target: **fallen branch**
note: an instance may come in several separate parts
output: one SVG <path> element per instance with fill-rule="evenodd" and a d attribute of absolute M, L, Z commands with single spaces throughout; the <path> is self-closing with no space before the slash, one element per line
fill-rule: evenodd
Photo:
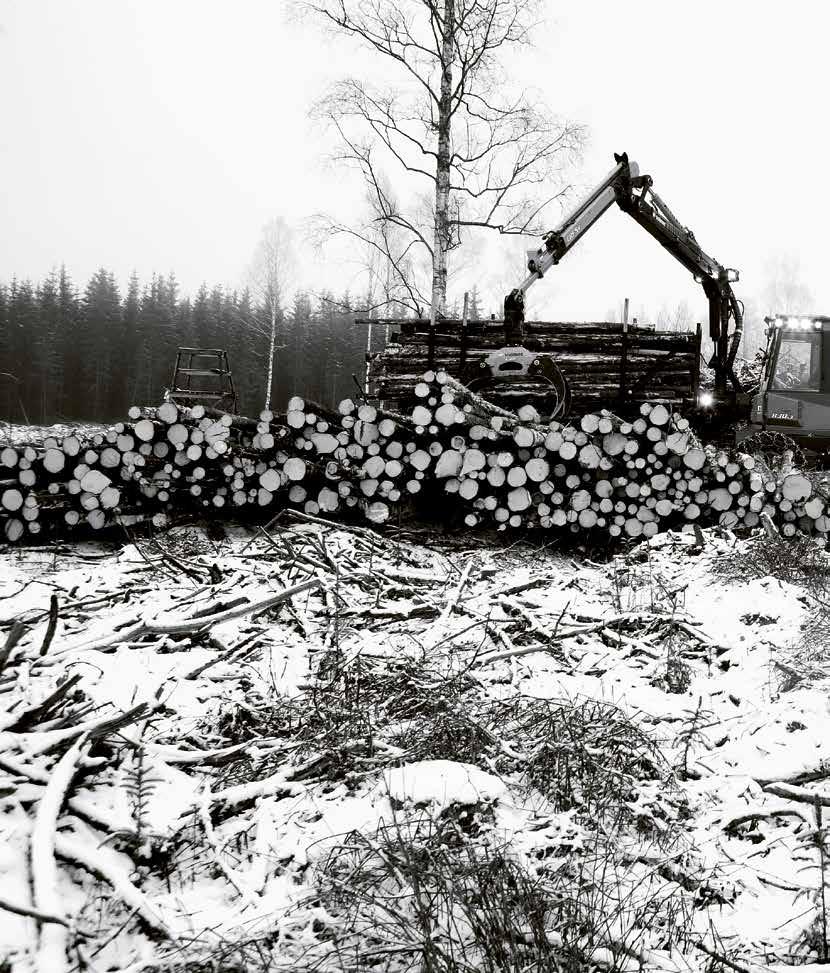
<path fill-rule="evenodd" d="M 53 593 L 50 598 L 49 619 L 39 653 L 41 657 L 47 653 L 55 634 L 59 615 L 58 608 L 58 600 L 57 595 Z"/>
<path fill-rule="evenodd" d="M 287 797 L 295 793 L 299 785 L 291 781 L 292 774 L 280 771 L 261 780 L 237 785 L 225 789 L 211 794 L 210 798 L 212 806 L 219 806 L 228 810 L 235 809 L 242 805 L 250 803 L 263 796 L 272 796 L 284 791 Z M 194 806 L 198 808 L 198 803 L 194 802 Z M 294 772 L 300 773 L 301 768 Z"/>
<path fill-rule="evenodd" d="M 763 788 L 764 792 L 800 803 L 830 807 L 830 795 L 816 793 L 803 788 L 780 782 L 766 784 Z"/>
<path fill-rule="evenodd" d="M 94 797 L 81 794 L 75 794 L 67 799 L 66 808 L 80 819 L 105 832 L 119 830 L 126 833 L 132 831 L 133 827 L 132 821 L 126 817 L 120 822 L 116 820 L 111 809 L 104 811 Z M 23 763 L 4 753 L 0 758 L 0 769 L 37 785 L 46 786 L 49 782 L 51 774 L 30 765 Z"/>
<path fill-rule="evenodd" d="M 86 651 L 101 651 L 122 644 L 131 642 L 145 634 L 145 627 L 143 621 L 134 622 L 130 627 L 123 627 L 111 635 L 88 641 L 85 643 L 65 645 L 57 652 L 51 654 L 45 664 L 49 664 L 50 659 L 53 663 L 59 657 Z"/>
<path fill-rule="evenodd" d="M 2 673 L 14 648 L 26 630 L 26 626 L 20 620 L 15 620 L 12 625 L 3 648 L 0 652 L 0 674 Z"/>
<path fill-rule="evenodd" d="M 55 850 L 60 857 L 83 868 L 95 877 L 106 881 L 127 906 L 135 910 L 150 927 L 166 939 L 172 940 L 176 937 L 145 896 L 130 880 L 127 871 L 120 864 L 106 859 L 115 855 L 111 850 L 100 847 L 91 847 L 74 836 L 59 834 L 55 840 Z M 52 971 L 54 967 L 43 965 L 40 969 Z"/>
<path fill-rule="evenodd" d="M 815 770 L 799 772 L 788 777 L 760 778 L 754 778 L 755 782 L 762 787 L 772 784 L 801 785 L 827 779 L 830 775 L 830 767 L 821 767 Z"/>
<path fill-rule="evenodd" d="M 664 621 L 676 624 L 682 624 L 674 614 L 662 612 L 635 612 L 633 613 L 622 613 L 607 619 L 573 626 L 567 629 L 551 633 L 547 643 L 523 647 L 503 652 L 495 652 L 480 656 L 476 661 L 475 665 L 485 665 L 516 656 L 548 651 L 554 643 L 581 635 L 596 633 L 624 623 L 642 623 L 658 621 Z M 715 643 L 709 642 L 703 634 L 689 628 L 687 633 L 715 647 Z"/>
<path fill-rule="evenodd" d="M 26 917 L 34 918 L 42 923 L 55 923 L 69 928 L 69 924 L 66 918 L 59 915 L 52 915 L 37 909 L 32 906 L 21 905 L 10 901 L 0 895 L 0 909 L 15 914 Z"/>
<path fill-rule="evenodd" d="M 321 581 L 316 578 L 310 578 L 265 599 L 211 615 L 171 623 L 150 622 L 144 623 L 144 634 L 185 634 L 199 631 L 221 623 L 265 610 L 291 599 L 296 595 L 320 587 Z"/>
<path fill-rule="evenodd" d="M 31 865 L 34 903 L 39 912 L 60 917 L 63 907 L 58 882 L 58 873 L 55 857 L 56 829 L 59 813 L 74 776 L 82 759 L 87 737 L 82 736 L 64 755 L 52 771 L 38 807 L 31 838 Z M 55 973 L 68 969 L 66 922 L 46 924 L 41 930 L 36 964 L 37 968 Z"/>
<path fill-rule="evenodd" d="M 449 598 L 448 598 L 439 618 L 439 622 L 445 622 L 452 614 L 459 602 L 463 590 L 468 581 L 475 559 L 471 557 L 467 560 L 457 584 Z"/>
<path fill-rule="evenodd" d="M 122 714 L 100 718 L 76 726 L 58 730 L 34 731 L 20 734 L 7 731 L 0 735 L 0 745 L 24 751 L 32 755 L 48 753 L 64 745 L 72 743 L 80 735 L 85 734 L 91 739 L 96 739 L 118 730 L 152 714 L 161 704 L 141 703 Z"/>
<path fill-rule="evenodd" d="M 258 641 L 261 637 L 261 633 L 257 632 L 249 636 L 233 646 L 222 651 L 214 658 L 188 672 L 182 677 L 186 680 L 194 680 L 216 665 L 234 659 L 238 654 L 240 659 L 258 647 Z"/>
<path fill-rule="evenodd" d="M 555 636 L 551 636 L 547 643 L 528 646 L 516 647 L 499 652 L 494 652 L 479 656 L 474 662 L 474 666 L 483 666 L 511 658 L 539 652 L 550 652 L 553 645 L 566 639 L 585 634 L 601 631 L 613 621 L 603 622 L 592 625 L 579 626 L 559 632 Z"/>
<path fill-rule="evenodd" d="M 778 808 L 767 811 L 760 811 L 750 812 L 731 819 L 722 826 L 725 831 L 733 830 L 741 825 L 761 820 L 767 820 L 779 817 L 796 817 L 805 822 L 809 819 L 799 811 L 792 809 L 782 808 Z"/>
<path fill-rule="evenodd" d="M 198 582 L 203 582 L 205 578 L 205 572 L 199 570 L 182 561 L 163 548 L 157 539 L 153 538 L 152 543 L 155 549 L 159 551 L 162 560 L 167 561 L 180 572 L 186 576 Z"/>
<path fill-rule="evenodd" d="M 255 745 L 261 745 L 263 741 L 261 738 L 244 742 L 223 748 L 204 750 L 182 750 L 161 744 L 147 742 L 139 744 L 125 737 L 125 742 L 130 748 L 135 749 L 142 747 L 148 752 L 156 756 L 167 764 L 192 765 L 219 765 L 226 762 L 239 753 Z"/>
<path fill-rule="evenodd" d="M 217 843 L 210 813 L 211 795 L 209 784 L 207 784 L 203 792 L 201 801 L 199 803 L 199 814 L 206 841 L 210 849 L 212 858 L 224 875 L 246 904 L 253 905 L 258 900 L 251 890 L 247 888 L 245 884 L 223 857 Z"/>
<path fill-rule="evenodd" d="M 69 692 L 82 678 L 79 674 L 75 674 L 61 684 L 39 704 L 24 711 L 13 721 L 2 729 L 20 732 L 33 725 L 37 724 L 53 705 L 66 696 Z"/>
<path fill-rule="evenodd" d="M 737 973 L 768 973 L 768 967 L 762 967 L 750 961 L 746 963 L 738 963 L 730 959 L 721 953 L 717 952 L 699 941 L 693 944 L 708 956 Z"/>

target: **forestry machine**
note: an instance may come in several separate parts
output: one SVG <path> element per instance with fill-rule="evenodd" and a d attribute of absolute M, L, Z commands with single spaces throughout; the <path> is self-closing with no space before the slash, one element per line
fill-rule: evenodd
<path fill-rule="evenodd" d="M 510 409 L 532 403 L 542 415 L 558 417 L 606 408 L 623 415 L 636 411 L 644 400 L 661 401 L 682 412 L 698 414 L 705 425 L 720 426 L 749 406 L 735 373 L 734 363 L 742 332 L 742 307 L 731 287 L 739 276 L 703 251 L 691 231 L 682 225 L 652 188 L 652 179 L 624 154 L 615 156 L 615 167 L 560 224 L 543 236 L 543 246 L 528 252 L 528 277 L 505 297 L 503 322 L 442 319 L 390 319 L 384 323 L 399 328 L 390 334 L 391 343 L 371 363 L 375 395 L 405 407 L 420 372 L 441 367 L 481 394 Z M 703 287 L 709 306 L 708 332 L 714 349 L 710 364 L 714 374 L 714 389 L 700 393 L 701 328 L 694 332 L 658 331 L 631 323 L 525 322 L 525 295 L 533 283 L 556 265 L 615 202 L 679 261 Z"/>
<path fill-rule="evenodd" d="M 505 337 L 509 344 L 521 345 L 524 335 L 524 296 L 532 284 L 558 263 L 614 203 L 637 222 L 686 268 L 703 287 L 709 306 L 708 332 L 715 349 L 710 364 L 715 376 L 714 394 L 717 404 L 726 403 L 741 391 L 733 366 L 743 330 L 742 307 L 730 285 L 740 278 L 736 270 L 726 268 L 702 250 L 691 230 L 684 227 L 653 189 L 653 179 L 648 175 L 641 175 L 637 163 L 629 160 L 626 153 L 615 155 L 615 166 L 602 182 L 556 227 L 543 235 L 543 247 L 528 251 L 528 277 L 504 298 Z M 730 336 L 730 318 L 735 322 Z"/>
<path fill-rule="evenodd" d="M 737 438 L 742 447 L 752 451 L 756 447 L 772 451 L 793 442 L 822 466 L 828 467 L 830 458 L 830 316 L 777 316 L 765 319 L 767 340 L 759 386 L 751 401 L 748 425 L 738 432 Z"/>
<path fill-rule="evenodd" d="M 653 182 L 625 153 L 615 156 L 615 167 L 559 225 L 543 235 L 543 246 L 528 252 L 528 276 L 504 298 L 504 320 L 469 321 L 443 318 L 389 319 L 382 323 L 396 328 L 385 350 L 372 358 L 372 376 L 376 397 L 407 405 L 424 370 L 444 369 L 487 398 L 511 409 L 532 403 L 542 415 L 559 418 L 607 407 L 621 415 L 636 412 L 643 401 L 661 401 L 688 415 L 706 438 L 724 438 L 737 425 L 744 425 L 737 434 L 739 441 L 758 434 L 779 449 L 795 444 L 813 453 L 830 453 L 830 317 L 768 319 L 768 338 L 759 387 L 743 389 L 733 367 L 743 331 L 743 309 L 732 288 L 739 272 L 722 265 L 701 248 L 691 230 L 683 226 L 653 189 Z M 525 293 L 559 262 L 614 203 L 653 237 L 701 283 L 708 302 L 708 333 L 712 343 L 713 388 L 701 389 L 700 369 L 701 333 L 658 331 L 631 323 L 525 322 Z"/>

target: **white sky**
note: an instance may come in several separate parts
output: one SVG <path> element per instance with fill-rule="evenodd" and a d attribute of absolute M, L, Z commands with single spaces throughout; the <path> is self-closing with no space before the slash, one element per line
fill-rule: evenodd
<path fill-rule="evenodd" d="M 308 121 L 306 111 L 333 77 L 371 71 L 371 59 L 331 40 L 311 22 L 289 22 L 283 0 L 0 0 L 0 277 L 41 277 L 63 260 L 79 284 L 103 264 L 124 280 L 133 268 L 142 276 L 174 270 L 188 293 L 202 282 L 239 284 L 264 222 L 279 214 L 297 226 L 320 209 L 359 207 L 359 187 L 345 174 L 323 164 L 327 136 Z M 542 88 L 553 111 L 590 125 L 591 140 L 581 177 L 586 188 L 612 168 L 612 151 L 627 150 L 654 179 L 655 189 L 714 257 L 741 270 L 740 297 L 762 291 L 765 263 L 776 251 L 798 253 L 818 310 L 830 308 L 830 284 L 824 265 L 830 209 L 826 175 L 829 154 L 827 42 L 830 6 L 821 0 L 640 0 L 635 4 L 599 0 L 549 1 L 550 23 L 539 32 L 537 49 L 514 66 L 522 81 Z M 629 294 L 635 310 L 688 301 L 697 317 L 706 315 L 701 289 L 640 229 L 615 208 L 532 293 L 531 312 L 560 318 L 597 319 Z M 457 283 L 497 294 L 524 275 L 514 238 L 489 247 L 486 260 Z M 301 263 L 304 284 L 345 288 L 354 271 L 342 261 L 307 252 Z"/>

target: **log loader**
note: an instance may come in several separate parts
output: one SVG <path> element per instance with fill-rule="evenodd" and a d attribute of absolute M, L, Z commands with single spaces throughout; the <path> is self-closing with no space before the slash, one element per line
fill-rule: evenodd
<path fill-rule="evenodd" d="M 653 179 L 648 175 L 641 175 L 637 163 L 629 160 L 626 153 L 614 156 L 616 164 L 606 178 L 556 227 L 543 235 L 543 247 L 528 252 L 528 277 L 506 296 L 504 303 L 505 338 L 509 344 L 521 345 L 524 335 L 524 297 L 531 285 L 559 262 L 614 203 L 637 222 L 686 268 L 703 287 L 709 306 L 709 334 L 715 351 L 710 364 L 715 374 L 715 393 L 725 398 L 731 389 L 735 392 L 742 391 L 733 368 L 742 333 L 743 310 L 730 285 L 739 279 L 738 271 L 723 266 L 703 251 L 691 230 L 683 226 L 653 189 Z M 730 335 L 730 318 L 734 323 Z"/>
<path fill-rule="evenodd" d="M 397 328 L 388 347 L 373 360 L 371 371 L 377 396 L 403 407 L 411 403 L 414 389 L 425 370 L 443 369 L 489 399 L 512 409 L 532 403 L 542 415 L 558 418 L 607 408 L 621 415 L 634 414 L 644 401 L 660 401 L 688 415 L 706 439 L 735 439 L 766 450 L 788 448 L 794 443 L 809 454 L 830 455 L 830 317 L 778 317 L 767 320 L 767 341 L 759 387 L 743 389 L 734 364 L 743 332 L 743 307 L 732 287 L 740 275 L 707 254 L 654 190 L 653 180 L 622 152 L 606 177 L 555 227 L 542 236 L 542 246 L 528 251 L 527 277 L 504 298 L 503 320 L 388 319 Z M 687 269 L 703 288 L 708 304 L 708 333 L 713 351 L 708 364 L 713 376 L 712 388 L 703 387 L 700 365 L 702 332 L 663 332 L 630 324 L 526 322 L 524 297 L 532 285 L 557 265 L 615 203 Z"/>
<path fill-rule="evenodd" d="M 734 414 L 742 390 L 733 368 L 743 326 L 742 306 L 731 289 L 739 274 L 708 255 L 655 192 L 652 180 L 625 153 L 615 156 L 615 167 L 559 225 L 543 235 L 543 245 L 528 252 L 528 276 L 505 297 L 503 319 L 481 322 L 445 319 L 389 320 L 401 330 L 393 334 L 391 345 L 373 361 L 372 375 L 378 396 L 405 404 L 419 372 L 435 367 L 443 368 L 500 404 L 534 403 L 542 414 L 563 416 L 568 412 L 607 408 L 626 413 L 645 400 L 663 401 L 687 412 L 699 406 L 701 333 L 662 332 L 626 324 L 525 322 L 525 296 L 530 287 L 560 261 L 615 202 L 693 274 L 706 293 L 709 309 L 708 332 L 713 348 L 714 389 L 706 395 L 710 415 Z"/>

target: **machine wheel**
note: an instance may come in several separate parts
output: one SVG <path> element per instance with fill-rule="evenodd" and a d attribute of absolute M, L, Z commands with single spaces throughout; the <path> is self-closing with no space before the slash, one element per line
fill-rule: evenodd
<path fill-rule="evenodd" d="M 778 432 L 760 431 L 741 441 L 737 446 L 738 451 L 749 454 L 762 463 L 773 473 L 780 473 L 782 465 L 783 454 L 788 451 L 792 453 L 792 465 L 797 468 L 804 469 L 806 465 L 805 457 L 801 448 L 788 435 Z"/>

